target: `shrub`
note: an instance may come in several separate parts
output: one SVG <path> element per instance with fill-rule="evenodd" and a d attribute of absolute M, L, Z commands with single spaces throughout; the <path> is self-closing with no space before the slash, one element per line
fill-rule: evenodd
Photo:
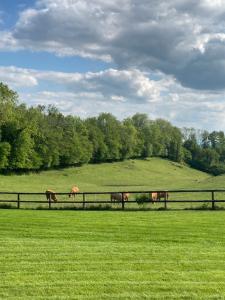
<path fill-rule="evenodd" d="M 136 198 L 136 202 L 140 205 L 144 205 L 143 204 L 150 201 L 149 195 L 147 194 L 143 194 L 144 193 L 140 194 L 137 194 L 135 198 Z"/>
<path fill-rule="evenodd" d="M 0 204 L 0 209 L 10 209 L 15 208 L 10 204 Z"/>

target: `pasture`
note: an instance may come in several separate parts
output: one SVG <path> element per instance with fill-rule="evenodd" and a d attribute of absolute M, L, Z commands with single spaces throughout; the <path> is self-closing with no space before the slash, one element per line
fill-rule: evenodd
<path fill-rule="evenodd" d="M 75 185 L 79 186 L 80 191 L 92 192 L 99 191 L 137 190 L 158 189 L 200 188 L 209 187 L 213 177 L 207 174 L 179 164 L 174 162 L 157 158 L 142 160 L 129 160 L 121 162 L 96 164 L 90 164 L 79 167 L 58 170 L 44 171 L 36 174 L 0 176 L 0 191 L 41 192 L 50 189 L 60 192 L 69 192 L 71 186 Z M 214 188 L 224 187 L 224 183 L 221 187 L 214 182 L 210 185 Z"/>
<path fill-rule="evenodd" d="M 225 176 L 214 177 L 210 175 L 170 161 L 157 158 L 152 158 L 147 160 L 130 160 L 114 163 L 108 163 L 93 165 L 85 165 L 81 167 L 71 168 L 59 170 L 55 170 L 23 175 L 0 176 L 0 191 L 23 192 L 45 192 L 48 188 L 59 193 L 69 193 L 71 186 L 76 185 L 80 188 L 80 192 L 107 192 L 130 191 L 148 191 L 152 189 L 207 189 L 212 188 L 216 189 L 225 187 Z M 23 195 L 20 200 L 25 201 L 20 207 L 25 208 L 33 207 L 48 208 L 45 195 Z M 212 200 L 211 193 L 170 193 L 169 200 Z M 204 206 L 204 208 L 210 208 L 212 204 L 194 203 L 169 203 L 167 207 L 172 209 L 197 208 Z M 66 202 L 64 203 L 52 204 L 52 208 L 83 208 L 82 204 L 68 204 L 69 199 L 68 195 L 58 195 L 59 202 Z M 101 204 L 93 205 L 94 201 L 110 201 L 110 195 L 98 195 L 85 195 L 85 201 L 90 202 L 90 205 L 85 205 L 86 208 L 97 207 Z M 128 209 L 160 209 L 164 207 L 163 203 L 152 205 L 151 203 L 143 205 L 139 205 L 130 203 L 124 206 Z M 225 200 L 225 193 L 216 192 L 215 197 L 216 200 Z M 4 199 L 17 200 L 17 195 L 4 196 L 0 195 L 0 200 Z M 121 208 L 121 204 L 104 204 L 115 209 Z M 30 204 L 28 201 L 44 201 L 44 204 Z M 137 194 L 131 194 L 129 200 L 136 201 Z M 83 202 L 83 195 L 77 195 L 76 201 Z M 223 203 L 217 203 L 216 206 L 223 208 L 225 207 Z M 16 202 L 13 206 L 17 206 Z"/>
<path fill-rule="evenodd" d="M 97 299 L 216 299 L 224 299 L 225 291 L 224 279 L 225 275 L 225 215 L 223 211 L 208 212 L 204 211 L 154 211 L 148 212 L 138 211 L 134 212 L 110 211 L 48 211 L 26 210 L 0 210 L 0 299 Z"/>
<path fill-rule="evenodd" d="M 225 291 L 225 211 L 218 211 L 176 210 L 170 211 L 87 211 L 59 210 L 0 210 L 0 299 L 111 299 L 224 299 Z M 215 177 L 169 161 L 160 159 L 143 160 L 133 160 L 110 164 L 88 165 L 77 168 L 50 171 L 27 175 L 0 176 L 0 191 L 23 192 L 43 192 L 49 188 L 59 192 L 68 192 L 72 185 L 77 184 L 82 192 L 107 191 L 165 189 L 197 189 L 224 188 L 225 176 Z M 198 197 L 206 197 L 200 193 Z"/>

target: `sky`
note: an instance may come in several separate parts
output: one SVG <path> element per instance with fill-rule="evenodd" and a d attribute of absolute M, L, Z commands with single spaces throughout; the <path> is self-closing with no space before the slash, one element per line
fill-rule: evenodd
<path fill-rule="evenodd" d="M 98 115 L 102 112 L 110 112 L 121 120 L 138 113 L 147 113 L 150 119 L 164 118 L 179 127 L 190 127 L 209 130 L 225 130 L 225 0 L 81 0 L 0 0 L 0 81 L 19 93 L 20 101 L 30 106 L 54 104 L 65 115 L 71 114 L 85 118 Z"/>

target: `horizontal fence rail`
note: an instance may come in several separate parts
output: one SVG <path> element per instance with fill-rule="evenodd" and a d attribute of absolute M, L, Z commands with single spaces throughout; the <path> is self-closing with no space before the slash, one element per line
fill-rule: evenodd
<path fill-rule="evenodd" d="M 0 191 L 0 208 L 7 208 L 11 206 L 18 209 L 22 206 L 27 208 L 26 204 L 44 205 L 47 209 L 57 208 L 62 204 L 64 209 L 66 205 L 73 205 L 69 208 L 89 209 L 91 205 L 99 205 L 95 207 L 98 208 L 102 205 L 108 205 L 107 208 L 112 207 L 116 204 L 123 210 L 130 204 L 146 205 L 152 205 L 150 208 L 154 208 L 153 205 L 158 204 L 162 206 L 163 209 L 167 209 L 170 204 L 182 204 L 186 203 L 193 204 L 209 205 L 211 206 L 206 208 L 216 209 L 219 204 L 225 203 L 225 189 L 181 189 L 179 190 L 154 190 L 140 191 L 96 192 L 80 192 L 76 193 L 70 198 L 67 197 L 72 193 L 67 193 L 57 192 L 53 194 L 59 198 L 63 195 L 65 199 L 54 201 L 50 198 L 47 198 L 45 192 L 6 192 Z M 165 196 L 154 201 L 152 194 L 154 193 L 169 194 L 169 199 Z M 120 194 L 121 199 L 119 200 L 112 201 L 111 194 Z M 198 199 L 198 194 L 204 194 L 205 199 Z M 224 194 L 221 200 L 218 196 L 218 194 Z M 181 199 L 177 199 L 175 198 L 181 194 Z M 140 200 L 140 196 L 144 195 L 146 196 Z M 129 198 L 124 197 L 129 193 Z M 95 197 L 92 200 L 88 199 L 90 197 Z"/>

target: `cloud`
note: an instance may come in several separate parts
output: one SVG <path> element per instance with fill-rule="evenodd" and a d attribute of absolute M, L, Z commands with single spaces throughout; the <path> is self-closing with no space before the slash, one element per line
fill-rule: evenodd
<path fill-rule="evenodd" d="M 225 95 L 213 95 L 209 99 L 205 94 L 198 102 L 198 96 L 185 94 L 183 96 L 185 101 L 181 101 L 180 97 L 175 94 L 173 94 L 166 98 L 161 98 L 158 102 L 150 103 L 147 102 L 140 105 L 140 104 L 132 102 L 128 106 L 126 102 L 120 101 L 107 101 L 94 93 L 83 93 L 57 92 L 41 91 L 43 92 L 21 94 L 21 97 L 25 102 L 35 106 L 39 104 L 45 105 L 54 104 L 62 113 L 75 115 L 84 118 L 97 115 L 107 111 L 112 113 L 119 119 L 121 120 L 133 115 L 138 112 L 148 114 L 151 119 L 162 118 L 168 120 L 178 127 L 193 127 L 199 129 L 205 129 L 210 131 L 215 130 L 225 130 L 225 123 L 224 116 L 225 104 L 220 100 Z M 96 102 L 96 95 L 98 99 Z M 189 98 L 191 96 L 191 102 Z"/>
<path fill-rule="evenodd" d="M 38 82 L 34 75 L 29 70 L 17 68 L 12 66 L 10 67 L 0 67 L 0 81 L 7 83 L 9 85 L 14 88 L 25 87 L 33 87 L 38 85 Z"/>
<path fill-rule="evenodd" d="M 141 103 L 158 101 L 160 97 L 161 92 L 165 92 L 171 79 L 167 78 L 162 78 L 156 81 L 150 78 L 152 75 L 141 72 L 135 69 L 129 70 L 120 70 L 110 69 L 94 73 L 93 72 L 81 73 L 68 73 L 48 71 L 40 71 L 29 69 L 25 69 L 13 67 L 0 67 L 0 80 L 15 88 L 22 87 L 34 87 L 44 82 L 51 83 L 54 90 L 56 86 L 62 90 L 67 90 L 76 93 L 86 93 L 95 94 L 95 100 L 100 100 L 106 102 L 114 101 L 117 102 L 128 102 Z"/>
<path fill-rule="evenodd" d="M 66 55 L 86 57 L 114 62 L 118 69 L 137 69 L 148 72 L 159 71 L 165 74 L 174 76 L 183 86 L 203 90 L 221 90 L 225 88 L 224 74 L 225 70 L 224 50 L 225 46 L 225 6 L 224 1 L 195 0 L 164 0 L 160 1 L 152 0 L 125 0 L 121 1 L 117 0 L 91 0 L 74 1 L 66 0 L 42 0 L 37 2 L 35 7 L 24 10 L 21 14 L 12 32 L 4 33 L 0 48 L 17 49 L 24 48 L 36 51 L 49 51 L 61 56 Z"/>
<path fill-rule="evenodd" d="M 147 113 L 152 119 L 163 118 L 168 120 L 180 127 L 194 127 L 202 129 L 216 130 L 220 129 L 225 130 L 224 112 L 225 108 L 224 98 L 225 92 L 221 91 L 204 92 L 183 87 L 170 76 L 166 76 L 161 73 L 146 73 L 135 69 L 123 70 L 110 69 L 94 73 L 93 72 L 81 73 L 69 73 L 46 71 L 40 71 L 32 69 L 25 69 L 13 67 L 0 67 L 0 80 L 10 85 L 10 87 L 16 87 L 22 100 L 30 106 L 53 104 L 64 114 L 74 114 L 85 118 L 89 116 L 93 116 L 103 112 L 108 111 L 112 113 L 120 119 L 133 115 L 137 112 Z"/>
<path fill-rule="evenodd" d="M 159 117 L 167 119 L 179 126 L 191 126 L 212 129 L 225 129 L 224 112 L 225 79 L 225 2 L 218 0 L 211 1 L 207 0 L 141 0 L 91 0 L 40 0 L 31 8 L 22 10 L 14 27 L 11 31 L 1 31 L 0 49 L 7 51 L 17 51 L 21 49 L 28 49 L 32 51 L 46 51 L 61 56 L 80 56 L 109 62 L 112 68 L 99 72 L 73 73 L 42 71 L 12 67 L 0 67 L 0 79 L 19 91 L 21 98 L 30 105 L 54 103 L 65 114 L 73 113 L 84 117 L 97 114 L 103 111 L 110 111 L 120 118 L 131 115 L 137 112 L 146 112 L 153 119 Z"/>
<path fill-rule="evenodd" d="M 109 102 L 110 101 L 105 102 L 101 95 L 98 95 L 94 93 L 85 93 L 80 92 L 76 93 L 66 92 L 58 92 L 40 91 L 42 92 L 28 93 L 21 93 L 20 95 L 23 100 L 30 105 L 35 106 L 40 105 L 44 105 L 46 106 L 54 104 L 63 114 L 68 115 L 75 115 L 80 117 L 85 118 L 92 116 L 96 116 L 96 115 L 109 110 L 110 109 L 112 113 L 121 112 L 121 109 L 118 109 L 118 106 L 113 103 Z M 96 95 L 99 98 L 96 102 Z M 117 117 L 121 117 L 120 113 Z"/>

